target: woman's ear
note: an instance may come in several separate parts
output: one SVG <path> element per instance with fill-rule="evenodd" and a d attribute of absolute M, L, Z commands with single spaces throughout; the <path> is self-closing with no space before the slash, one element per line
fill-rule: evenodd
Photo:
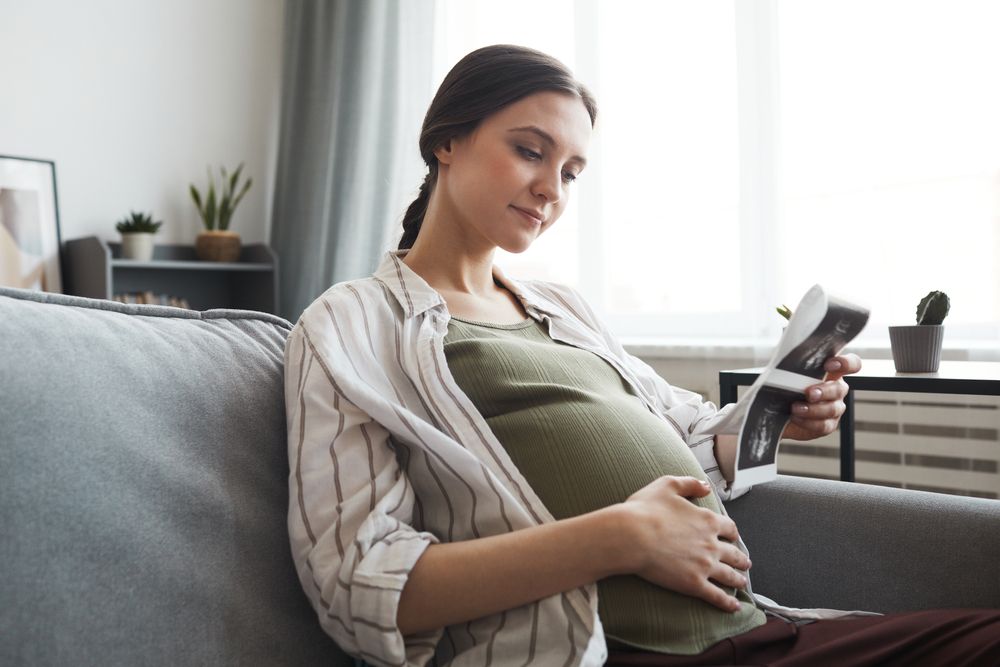
<path fill-rule="evenodd" d="M 453 139 L 449 139 L 443 144 L 435 149 L 434 150 L 434 154 L 440 164 L 450 164 L 454 152 Z"/>

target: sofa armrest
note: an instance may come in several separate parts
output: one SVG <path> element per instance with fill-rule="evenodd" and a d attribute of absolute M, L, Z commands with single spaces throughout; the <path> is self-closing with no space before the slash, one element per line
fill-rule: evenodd
<path fill-rule="evenodd" d="M 1000 501 L 780 475 L 777 481 L 754 487 L 748 494 L 727 504 L 727 510 L 736 523 L 753 559 L 751 574 L 753 590 L 787 606 L 869 610 L 882 612 L 953 607 L 1000 607 Z"/>

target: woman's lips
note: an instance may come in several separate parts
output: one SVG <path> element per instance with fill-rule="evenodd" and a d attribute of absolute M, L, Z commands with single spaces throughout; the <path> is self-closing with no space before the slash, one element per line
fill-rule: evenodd
<path fill-rule="evenodd" d="M 513 209 L 523 217 L 530 222 L 538 226 L 542 224 L 543 220 L 538 218 L 533 214 L 526 211 L 518 207 L 512 205 L 511 208 Z"/>

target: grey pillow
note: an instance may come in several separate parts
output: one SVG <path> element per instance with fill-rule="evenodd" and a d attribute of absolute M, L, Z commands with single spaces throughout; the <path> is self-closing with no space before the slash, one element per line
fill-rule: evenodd
<path fill-rule="evenodd" d="M 299 584 L 290 556 L 286 526 L 288 469 L 283 394 L 283 346 L 292 325 L 278 317 L 247 311 L 187 311 L 0 288 L 0 564 L 0 665 L 260 664 L 265 665 L 352 664 L 320 628 Z"/>

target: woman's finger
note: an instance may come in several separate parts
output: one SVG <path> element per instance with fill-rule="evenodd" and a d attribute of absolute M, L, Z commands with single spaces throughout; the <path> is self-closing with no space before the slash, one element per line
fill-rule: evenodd
<path fill-rule="evenodd" d="M 838 380 L 844 375 L 860 372 L 863 363 L 858 355 L 851 353 L 830 357 L 824 364 L 824 368 L 827 372 L 827 380 Z"/>
<path fill-rule="evenodd" d="M 740 609 L 739 601 L 721 588 L 713 584 L 706 579 L 697 596 L 709 603 L 725 611 L 734 612 Z"/>
<path fill-rule="evenodd" d="M 800 424 L 810 420 L 819 419 L 840 418 L 846 409 L 846 404 L 841 400 L 832 401 L 813 404 L 801 403 L 794 403 L 792 407 L 792 413 L 793 421 Z"/>
<path fill-rule="evenodd" d="M 804 391 L 805 398 L 808 403 L 817 403 L 842 399 L 848 392 L 849 387 L 845 381 L 839 379 L 834 381 L 826 381 L 808 388 Z"/>
<path fill-rule="evenodd" d="M 733 568 L 720 562 L 712 570 L 709 574 L 709 578 L 719 584 L 726 587 L 741 589 L 747 585 L 747 581 L 745 575 Z"/>
<path fill-rule="evenodd" d="M 716 533 L 719 537 L 734 543 L 739 540 L 739 536 L 737 527 L 734 521 L 727 517 L 720 515 L 715 515 L 718 523 L 716 529 Z"/>
<path fill-rule="evenodd" d="M 740 570 L 744 571 L 749 570 L 752 564 L 748 556 L 734 545 L 726 543 L 723 547 L 722 551 L 719 557 L 720 562 L 726 566 L 732 569 Z"/>

